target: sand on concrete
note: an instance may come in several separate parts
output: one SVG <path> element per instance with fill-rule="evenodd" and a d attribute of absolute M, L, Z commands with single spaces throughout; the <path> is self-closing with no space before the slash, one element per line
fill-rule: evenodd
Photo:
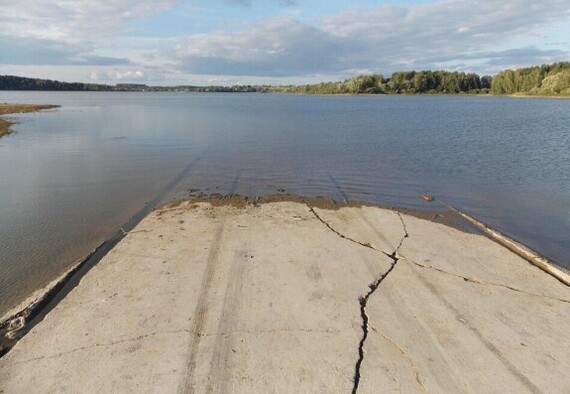
<path fill-rule="evenodd" d="M 77 286 L 0 361 L 0 393 L 39 392 L 299 392 L 368 393 L 388 391 L 413 392 L 568 392 L 570 363 L 570 288 L 488 238 L 386 209 L 364 206 L 335 209 L 290 201 L 235 205 L 204 202 L 181 202 L 153 212 L 79 282 Z"/>

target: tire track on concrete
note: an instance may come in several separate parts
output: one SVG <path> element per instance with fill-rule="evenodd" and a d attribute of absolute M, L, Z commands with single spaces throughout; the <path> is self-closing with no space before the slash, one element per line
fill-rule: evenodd
<path fill-rule="evenodd" d="M 192 319 L 192 324 L 190 330 L 190 341 L 187 352 L 188 358 L 186 365 L 187 370 L 179 389 L 179 393 L 190 393 L 194 392 L 195 371 L 198 358 L 198 352 L 208 312 L 209 302 L 209 294 L 219 259 L 220 247 L 222 240 L 225 224 L 225 220 L 220 223 L 217 229 L 213 240 L 210 247 L 210 251 L 202 278 L 200 291 Z"/>
<path fill-rule="evenodd" d="M 232 392 L 232 373 L 233 367 L 231 358 L 236 335 L 230 332 L 235 328 L 235 324 L 239 316 L 246 263 L 247 256 L 245 250 L 237 250 L 234 254 L 232 265 L 228 276 L 228 280 L 225 292 L 221 314 L 215 338 L 212 357 L 210 365 L 208 384 L 206 388 L 206 393 L 227 393 Z"/>
<path fill-rule="evenodd" d="M 219 258 L 220 246 L 225 224 L 225 220 L 223 220 L 216 231 L 211 247 L 203 277 L 201 287 L 194 314 L 192 318 L 193 322 L 190 331 L 191 338 L 188 351 L 187 372 L 178 391 L 181 393 L 193 393 L 195 390 L 195 372 L 198 360 L 198 353 L 201 340 L 205 333 L 203 332 L 208 312 L 209 300 L 209 294 L 215 272 Z M 230 187 L 230 195 L 236 191 L 242 171 L 238 171 L 235 176 Z M 222 317 L 225 311 L 222 308 Z"/>

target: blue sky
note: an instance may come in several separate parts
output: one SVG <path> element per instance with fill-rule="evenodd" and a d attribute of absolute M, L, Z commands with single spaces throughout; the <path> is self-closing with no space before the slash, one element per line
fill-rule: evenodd
<path fill-rule="evenodd" d="M 380 73 L 388 77 L 393 71 L 415 69 L 447 69 L 492 74 L 502 69 L 570 60 L 570 2 L 563 0 L 540 2 L 533 0 L 439 0 L 405 1 L 247 0 L 0 0 L 0 73 L 61 80 L 106 83 L 123 83 L 127 82 L 169 85 L 184 84 L 206 85 L 210 84 L 303 83 L 342 79 L 363 73 Z"/>

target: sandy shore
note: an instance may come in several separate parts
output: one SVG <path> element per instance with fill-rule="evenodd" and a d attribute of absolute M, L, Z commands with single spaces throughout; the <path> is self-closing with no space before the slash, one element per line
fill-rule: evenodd
<path fill-rule="evenodd" d="M 393 390 L 408 392 L 565 392 L 570 385 L 570 355 L 566 350 L 570 345 L 570 287 L 484 236 L 402 213 L 373 206 L 335 206 L 309 200 L 256 202 L 218 199 L 180 202 L 152 212 L 82 278 L 80 283 L 0 361 L 0 392 L 130 392 L 373 392 Z"/>
<path fill-rule="evenodd" d="M 0 116 L 4 115 L 21 113 L 25 113 L 34 112 L 46 109 L 50 109 L 60 107 L 57 105 L 48 105 L 26 104 L 0 103 Z M 5 135 L 12 133 L 10 126 L 14 123 L 0 117 L 0 138 Z"/>

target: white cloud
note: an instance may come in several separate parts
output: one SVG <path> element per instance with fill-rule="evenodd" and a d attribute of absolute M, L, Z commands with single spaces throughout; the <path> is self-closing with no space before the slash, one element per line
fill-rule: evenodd
<path fill-rule="evenodd" d="M 254 2 L 254 0 L 225 0 L 226 3 L 231 4 L 235 4 L 243 6 L 251 6 Z M 294 0 L 271 0 L 274 2 L 279 3 L 283 5 L 289 6 L 296 5 L 298 1 Z"/>
<path fill-rule="evenodd" d="M 467 0 L 438 0 L 425 4 L 383 4 L 375 7 L 353 8 L 307 22 L 290 16 L 259 20 L 255 23 L 242 25 L 242 31 L 227 31 L 161 38 L 130 35 L 129 23 L 135 19 L 146 18 L 174 6 L 178 0 L 50 0 L 0 1 L 0 65 L 0 73 L 26 65 L 44 75 L 51 67 L 53 79 L 63 79 L 73 75 L 102 82 L 109 82 L 134 79 L 142 81 L 171 81 L 176 84 L 221 79 L 231 81 L 282 81 L 338 78 L 364 71 L 388 74 L 398 69 L 425 68 L 473 69 L 480 72 L 494 72 L 503 67 L 569 59 L 568 46 L 546 46 L 544 34 L 549 26 L 561 26 L 562 38 L 567 40 L 570 32 L 567 22 L 570 18 L 570 7 L 567 0 L 536 2 L 532 0 L 483 0 L 475 2 Z M 75 72 L 57 76 L 64 68 Z M 249 1 L 227 0 L 248 5 Z M 556 41 L 562 42 L 559 31 Z"/>
<path fill-rule="evenodd" d="M 115 71 L 108 74 L 109 75 L 111 79 L 120 80 L 135 80 L 143 79 L 145 76 L 144 72 L 139 70 L 131 71 L 132 70 L 128 70 L 126 71 Z"/>
<path fill-rule="evenodd" d="M 149 16 L 172 7 L 180 0 L 35 0 L 12 1 L 0 0 L 0 7 L 3 11 L 0 15 L 0 64 L 25 65 L 68 65 L 113 66 L 130 64 L 128 57 L 133 55 L 132 49 L 125 47 L 117 50 L 114 44 L 117 39 L 128 33 L 128 21 Z"/>
<path fill-rule="evenodd" d="M 284 18 L 263 21 L 240 33 L 223 32 L 182 38 L 176 48 L 176 55 L 185 71 L 204 74 L 233 73 L 240 75 L 290 76 L 319 73 L 342 74 L 354 69 L 367 69 L 388 73 L 399 68 L 434 68 L 446 61 L 465 60 L 465 53 L 474 55 L 473 60 L 485 61 L 491 50 L 507 43 L 510 38 L 529 35 L 536 29 L 567 20 L 569 14 L 567 1 L 557 0 L 542 4 L 527 0 L 511 1 L 506 4 L 498 1 L 481 1 L 476 4 L 466 0 L 444 0 L 429 4 L 401 6 L 383 5 L 372 8 L 355 8 L 318 20 L 312 25 L 294 19 Z M 564 51 L 556 50 L 543 51 L 528 45 L 517 52 L 508 54 L 511 59 L 517 55 L 526 61 L 556 59 L 568 55 Z M 492 56 L 491 68 L 499 66 L 498 60 L 504 56 Z"/>
<path fill-rule="evenodd" d="M 115 35 L 119 31 L 124 29 L 125 21 L 135 18 L 142 18 L 167 9 L 173 6 L 179 0 L 30 0 L 16 1 L 12 0 L 0 0 L 0 7 L 2 11 L 0 18 L 2 29 L 1 34 L 16 37 L 72 43 L 96 42 L 101 36 L 106 37 Z"/>

